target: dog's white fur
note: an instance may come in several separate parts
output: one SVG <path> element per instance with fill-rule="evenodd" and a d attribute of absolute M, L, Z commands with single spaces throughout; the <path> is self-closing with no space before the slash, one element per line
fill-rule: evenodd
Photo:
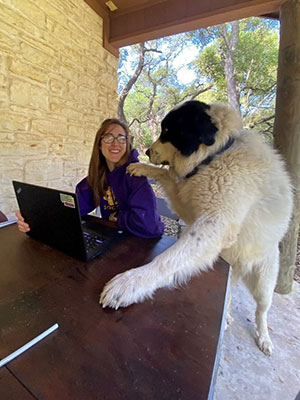
<path fill-rule="evenodd" d="M 162 185 L 173 209 L 188 226 L 181 238 L 171 247 L 148 264 L 118 275 L 107 283 L 101 295 L 100 301 L 103 305 L 116 308 L 141 301 L 152 296 L 157 288 L 177 285 L 188 281 L 193 274 L 209 269 L 220 254 L 232 267 L 232 287 L 241 276 L 257 303 L 256 315 L 257 335 L 257 344 L 264 353 L 270 355 L 273 347 L 268 333 L 267 322 L 267 312 L 270 307 L 279 267 L 279 254 L 278 245 L 287 230 L 292 208 L 292 191 L 290 181 L 280 156 L 265 142 L 260 134 L 243 130 L 241 121 L 237 113 L 224 105 L 215 103 L 207 112 L 218 129 L 215 143 L 211 146 L 200 145 L 197 151 L 188 156 L 183 156 L 170 142 L 162 143 L 159 138 L 150 148 L 150 161 L 158 165 L 167 161 L 170 169 L 164 169 L 139 163 L 131 164 L 128 168 L 128 172 L 137 176 L 145 176 L 155 179 Z M 215 153 L 226 144 L 230 136 L 235 138 L 233 145 L 221 154 L 217 154 L 208 165 L 201 165 L 197 173 L 189 178 L 185 178 L 198 164 L 208 156 Z"/>

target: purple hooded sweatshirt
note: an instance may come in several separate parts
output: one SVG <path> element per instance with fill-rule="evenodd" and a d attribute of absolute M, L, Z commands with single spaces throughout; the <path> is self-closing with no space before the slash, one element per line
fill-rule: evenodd
<path fill-rule="evenodd" d="M 116 168 L 111 172 L 107 172 L 106 177 L 109 188 L 105 194 L 100 200 L 101 217 L 107 219 L 111 213 L 116 213 L 118 226 L 122 229 L 127 231 L 137 236 L 145 238 L 152 238 L 161 236 L 164 230 L 164 225 L 161 220 L 157 210 L 155 195 L 146 177 L 139 177 L 131 176 L 126 173 L 126 167 L 133 162 L 138 162 L 138 153 L 134 148 L 131 153 L 127 162 L 121 166 Z M 86 177 L 76 185 L 76 193 L 78 197 L 81 215 L 84 216 L 96 208 L 93 198 L 93 194 Z"/>

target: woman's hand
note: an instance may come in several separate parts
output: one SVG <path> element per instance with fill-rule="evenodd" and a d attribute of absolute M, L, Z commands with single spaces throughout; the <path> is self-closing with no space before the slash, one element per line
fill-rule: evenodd
<path fill-rule="evenodd" d="M 108 220 L 109 218 L 109 221 L 117 222 L 117 217 L 116 213 L 117 212 L 113 213 L 110 214 Z"/>
<path fill-rule="evenodd" d="M 28 225 L 25 221 L 24 223 L 24 219 L 20 212 L 21 211 L 17 211 L 15 215 L 16 215 L 17 219 L 17 223 L 19 231 L 22 232 L 26 233 L 26 232 L 30 231 L 29 223 Z"/>

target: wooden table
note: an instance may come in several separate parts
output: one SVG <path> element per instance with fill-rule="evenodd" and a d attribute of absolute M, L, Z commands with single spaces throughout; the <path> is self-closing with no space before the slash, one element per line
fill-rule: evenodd
<path fill-rule="evenodd" d="M 174 239 L 169 237 L 158 239 L 142 239 L 130 236 L 103 256 L 89 263 L 80 262 L 19 232 L 15 224 L 0 229 L 0 344 L 0 360 L 57 322 L 60 328 L 4 367 L 0 369 L 0 398 L 12 400 L 28 399 L 141 400 L 187 400 L 212 398 L 218 362 L 220 341 L 223 333 L 229 271 L 229 266 L 221 259 L 215 263 L 214 270 L 192 279 L 185 287 L 173 290 L 159 289 L 153 299 L 118 310 L 104 309 L 98 304 L 99 295 L 105 283 L 117 273 L 144 264 L 174 243 Z"/>

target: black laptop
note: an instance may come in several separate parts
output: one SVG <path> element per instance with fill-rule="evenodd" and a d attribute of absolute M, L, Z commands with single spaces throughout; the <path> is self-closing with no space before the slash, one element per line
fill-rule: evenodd
<path fill-rule="evenodd" d="M 83 261 L 89 261 L 103 253 L 122 237 L 126 234 L 121 230 L 100 224 L 92 224 L 81 219 L 77 195 L 73 193 L 30 184 L 16 181 L 12 181 L 20 210 L 25 220 L 30 226 L 30 230 L 27 234 L 32 237 L 65 253 Z"/>

